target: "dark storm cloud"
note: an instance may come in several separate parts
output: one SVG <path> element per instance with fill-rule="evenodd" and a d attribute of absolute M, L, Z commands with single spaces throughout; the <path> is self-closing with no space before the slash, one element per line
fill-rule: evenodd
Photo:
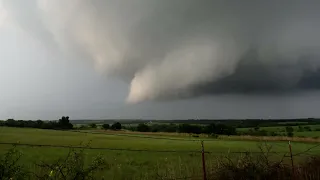
<path fill-rule="evenodd" d="M 320 89 L 320 68 L 311 68 L 319 60 L 318 56 L 312 57 L 303 57 L 294 64 L 281 64 L 281 63 L 273 65 L 265 64 L 256 60 L 259 59 L 250 52 L 248 55 L 239 61 L 233 73 L 216 81 L 211 82 L 195 86 L 192 91 L 193 95 L 212 94 L 226 94 L 230 93 L 235 94 L 259 94 L 261 95 L 290 93 L 308 90 L 316 90 Z"/>
<path fill-rule="evenodd" d="M 79 0 L 61 1 L 38 0 L 27 2 L 15 0 L 10 3 L 14 8 L 8 8 L 20 24 L 29 32 L 45 42 L 53 42 L 53 38 L 62 47 L 77 47 L 72 49 L 80 58 L 87 57 L 92 60 L 99 71 L 126 81 L 130 84 L 130 90 L 127 101 L 132 103 L 149 100 L 168 100 L 174 98 L 197 96 L 208 94 L 227 93 L 259 93 L 270 94 L 279 92 L 284 93 L 309 89 L 319 89 L 320 45 L 320 1 L 314 0 L 268 0 L 245 0 L 241 1 L 221 0 L 174 0 L 170 1 L 150 0 L 95 0 L 91 1 Z"/>

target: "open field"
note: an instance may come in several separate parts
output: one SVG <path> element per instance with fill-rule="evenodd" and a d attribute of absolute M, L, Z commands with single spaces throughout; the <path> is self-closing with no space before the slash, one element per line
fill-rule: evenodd
<path fill-rule="evenodd" d="M 320 125 L 303 125 L 302 123 L 301 127 L 310 127 L 311 131 L 304 130 L 301 132 L 299 132 L 299 126 L 291 126 L 294 130 L 294 136 L 299 137 L 299 136 L 302 137 L 302 136 L 307 137 L 320 137 Z M 269 132 L 284 133 L 285 133 L 285 126 L 273 126 L 271 127 L 262 127 L 258 128 L 261 130 L 265 130 Z M 242 132 L 248 131 L 250 129 L 254 129 L 252 128 L 237 128 L 237 131 Z"/>
<path fill-rule="evenodd" d="M 269 127 L 260 127 L 260 129 L 263 129 L 269 131 L 276 131 L 278 132 L 285 131 L 285 127 L 287 126 L 273 126 Z M 320 129 L 320 125 L 305 125 L 303 124 L 300 126 L 305 127 L 307 126 L 314 130 L 316 129 Z M 250 129 L 251 128 L 239 128 L 236 130 L 245 131 L 246 131 Z M 296 131 L 298 131 L 299 127 L 298 129 L 299 126 L 290 126 Z"/>
<path fill-rule="evenodd" d="M 210 135 L 202 134 L 197 134 L 197 135 L 185 133 L 176 133 L 154 132 L 139 132 L 123 130 L 124 131 L 113 131 L 98 129 L 93 129 L 91 130 L 75 130 L 74 132 L 86 133 L 99 134 L 111 135 L 124 136 L 144 138 L 161 139 L 166 138 L 164 139 L 179 140 L 189 140 L 198 141 L 202 140 L 206 141 L 219 140 L 239 140 L 261 142 L 269 141 L 276 142 L 284 142 L 282 141 L 289 142 L 287 141 L 295 142 L 316 143 L 320 143 L 320 138 L 313 138 L 313 136 L 296 137 L 278 136 L 258 136 L 240 135 L 242 136 L 236 135 L 229 135 L 231 136 L 224 135 L 220 135 L 215 138 L 210 137 Z M 317 133 L 319 132 L 314 132 L 310 131 L 312 132 L 296 132 L 299 133 Z"/>
<path fill-rule="evenodd" d="M 249 151 L 255 153 L 259 152 L 258 145 L 264 143 L 257 141 L 248 141 L 202 138 L 194 138 L 187 136 L 178 136 L 174 134 L 168 134 L 162 133 L 161 135 L 145 134 L 121 135 L 110 132 L 106 133 L 86 133 L 37 129 L 17 128 L 0 127 L 0 143 L 38 144 L 57 146 L 78 146 L 90 143 L 90 147 L 99 149 L 91 149 L 85 150 L 87 157 L 87 162 L 99 153 L 106 159 L 110 166 L 102 175 L 108 179 L 153 179 L 160 174 L 168 174 L 173 177 L 201 176 L 201 152 L 200 139 L 204 139 L 205 151 L 210 152 L 206 154 L 206 161 L 209 168 L 213 166 L 217 157 L 228 155 L 236 157 L 242 152 Z M 69 148 L 53 147 L 41 147 L 19 146 L 17 147 L 24 155 L 20 162 L 24 164 L 32 171 L 35 167 L 34 163 L 42 160 L 47 161 L 51 161 L 64 156 L 68 153 Z M 273 146 L 272 151 L 277 153 L 273 156 L 278 157 L 289 152 L 287 142 L 280 142 L 276 141 L 267 143 Z M 304 143 L 292 142 L 293 154 L 295 154 L 303 152 L 316 145 L 311 143 Z M 3 153 L 12 146 L 2 144 L 0 148 L 0 153 Z M 320 148 L 314 148 L 307 154 L 320 154 Z M 298 160 L 300 156 L 294 158 Z"/>

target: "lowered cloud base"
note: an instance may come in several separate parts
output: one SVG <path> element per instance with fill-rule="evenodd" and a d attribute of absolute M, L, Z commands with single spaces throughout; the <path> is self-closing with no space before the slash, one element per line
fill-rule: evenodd
<path fill-rule="evenodd" d="M 235 1 L 209 0 L 198 1 L 190 0 L 162 1 L 158 0 L 94 0 L 90 1 L 82 0 L 31 0 L 27 2 L 22 0 L 1 0 L 0 9 L 6 10 L 6 18 L 25 30 L 38 39 L 42 41 L 47 48 L 62 54 L 72 54 L 70 61 L 77 63 L 77 59 L 91 59 L 98 72 L 117 77 L 131 84 L 127 100 L 130 104 L 148 100 L 164 100 L 220 93 L 284 93 L 309 89 L 320 89 L 320 20 L 320 1 L 312 0 L 300 1 L 296 0 L 270 1 L 256 0 Z"/>

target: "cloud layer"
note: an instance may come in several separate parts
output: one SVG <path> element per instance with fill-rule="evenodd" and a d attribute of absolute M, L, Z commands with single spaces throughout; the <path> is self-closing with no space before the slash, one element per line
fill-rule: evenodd
<path fill-rule="evenodd" d="M 27 2 L 20 0 L 3 0 L 0 7 L 6 9 L 6 15 L 19 26 L 44 43 L 46 47 L 56 53 L 71 53 L 75 64 L 78 59 L 84 58 L 92 60 L 96 70 L 110 76 L 114 76 L 130 83 L 130 90 L 127 101 L 133 103 L 149 100 L 154 100 L 189 97 L 217 93 L 263 93 L 288 92 L 313 88 L 320 89 L 320 34 L 320 2 L 315 0 L 298 1 L 298 0 L 269 1 L 257 0 L 234 1 L 206 0 L 201 1 L 187 0 L 164 1 L 156 0 L 94 0 L 90 1 L 82 0 L 31 0 Z"/>

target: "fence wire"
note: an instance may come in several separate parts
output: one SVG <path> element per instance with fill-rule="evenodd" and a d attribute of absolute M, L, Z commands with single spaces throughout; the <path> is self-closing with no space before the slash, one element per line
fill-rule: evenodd
<path fill-rule="evenodd" d="M 31 147 L 45 147 L 58 148 L 79 149 L 101 150 L 110 151 L 123 151 L 140 152 L 161 153 L 202 153 L 201 149 L 197 150 L 163 150 L 139 149 L 119 148 L 111 148 L 99 147 L 81 146 L 77 146 L 57 145 L 41 144 L 21 143 L 4 142 L 0 142 L 0 145 L 24 146 Z M 209 154 L 221 154 L 225 153 L 226 154 L 263 154 L 261 153 L 275 154 L 279 155 L 280 154 L 288 154 L 288 152 L 279 152 L 271 151 L 267 152 L 257 151 L 229 151 L 225 152 L 211 151 L 204 151 L 204 153 Z M 315 152 L 311 150 L 313 150 L 319 147 L 320 147 L 320 144 L 315 145 L 301 152 L 293 154 L 293 156 L 310 155 L 311 152 Z"/>
<path fill-rule="evenodd" d="M 140 149 L 131 149 L 117 148 L 95 147 L 90 147 L 89 145 L 85 146 L 76 146 L 58 145 L 40 144 L 22 143 L 4 142 L 0 142 L 0 145 L 24 146 L 31 147 L 43 147 L 58 148 L 79 149 L 101 150 L 112 151 L 120 151 L 141 152 L 162 153 L 197 153 L 201 154 L 202 152 L 199 148 L 199 150 L 191 150 L 193 151 L 187 150 L 162 150 Z M 211 154 L 261 154 L 265 153 L 270 154 L 275 154 L 279 155 L 282 154 L 284 159 L 284 157 L 291 157 L 287 155 L 290 152 L 270 152 L 272 151 L 267 152 L 261 151 L 257 152 L 257 151 L 253 152 L 247 151 L 234 151 L 222 152 L 202 151 L 204 152 L 202 153 Z M 294 154 L 291 155 L 294 156 L 298 156 L 305 155 L 312 156 L 311 152 L 315 149 L 320 147 L 320 144 L 318 144 L 308 148 L 304 151 Z M 198 179 L 202 179 L 203 176 L 192 176 L 188 177 L 179 177 L 173 178 L 176 180 L 185 180 Z M 168 177 L 164 179 L 168 180 Z"/>

